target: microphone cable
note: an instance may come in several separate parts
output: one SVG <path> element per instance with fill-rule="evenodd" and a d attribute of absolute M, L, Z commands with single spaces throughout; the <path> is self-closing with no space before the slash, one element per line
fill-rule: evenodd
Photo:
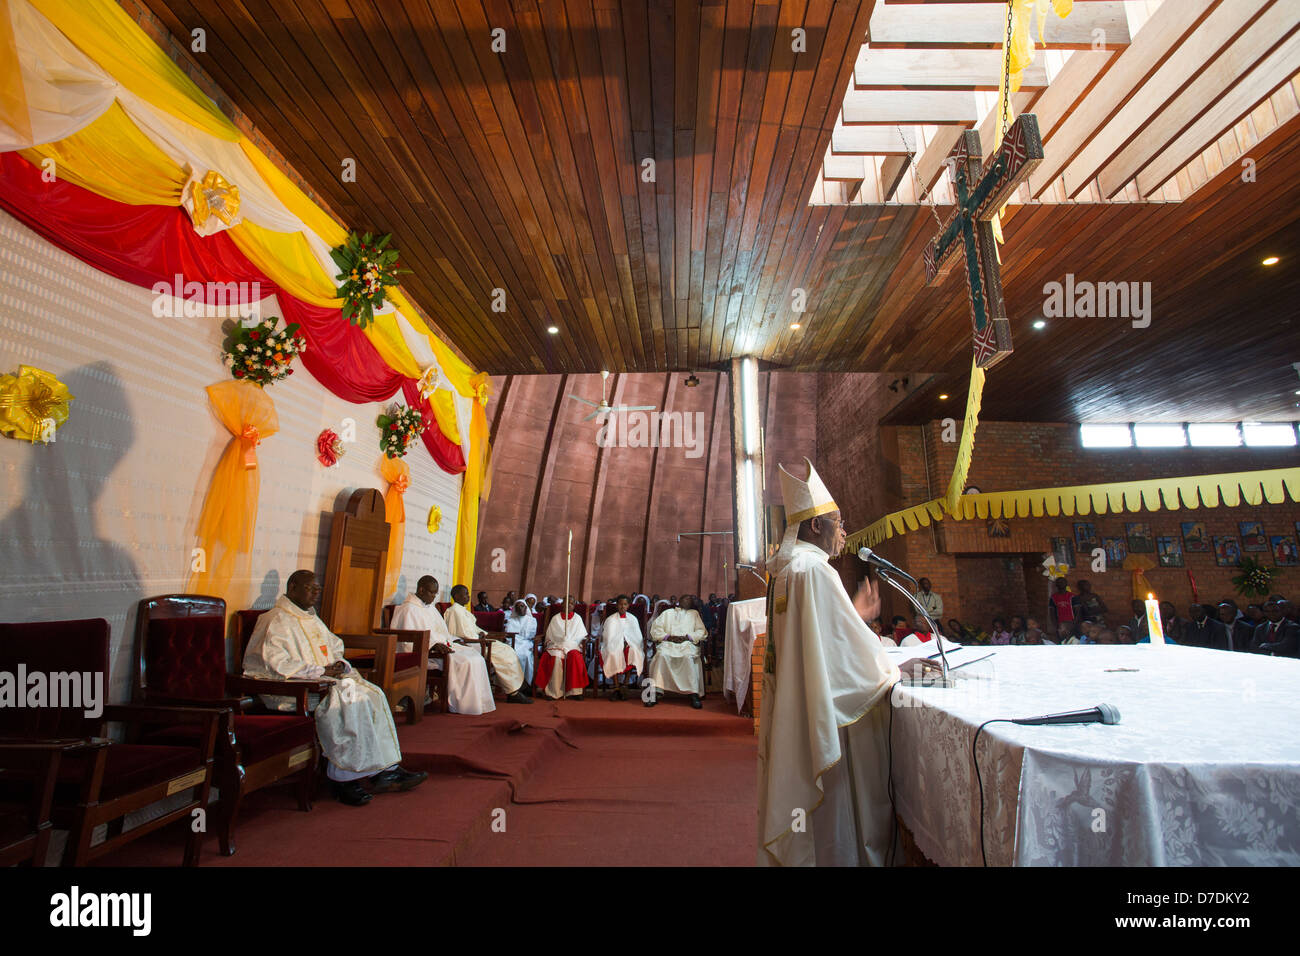
<path fill-rule="evenodd" d="M 982 862 L 984 867 L 988 867 L 985 843 L 985 797 L 981 774 L 978 762 L 977 747 L 978 740 L 985 727 L 993 723 L 1004 722 L 1013 723 L 1015 719 L 1007 718 L 995 718 L 986 721 L 977 728 L 972 743 L 972 760 L 978 785 L 980 809 L 979 816 L 979 838 Z"/>

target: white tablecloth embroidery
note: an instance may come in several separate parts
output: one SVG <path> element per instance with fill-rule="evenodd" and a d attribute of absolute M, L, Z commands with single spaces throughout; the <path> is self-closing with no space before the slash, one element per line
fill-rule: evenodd
<path fill-rule="evenodd" d="M 757 635 L 766 632 L 766 598 L 754 598 L 749 600 L 732 602 L 728 607 L 724 659 L 724 699 L 735 699 L 738 713 L 742 711 L 750 684 L 752 647 Z"/>
<path fill-rule="evenodd" d="M 1187 647 L 1073 646 L 1069 647 L 1000 647 L 992 658 L 956 672 L 971 675 L 954 688 L 894 688 L 893 775 L 898 811 L 926 856 L 943 865 L 980 865 L 979 794 L 970 754 L 975 727 L 991 718 L 1032 716 L 1091 708 L 1105 701 L 1121 713 L 1120 725 L 1023 726 L 1004 723 L 989 724 L 979 739 L 979 765 L 985 797 L 985 844 L 989 865 L 1300 865 L 1300 743 L 1295 732 L 1300 661 Z M 951 655 L 953 664 L 987 654 L 989 649 L 970 647 Z M 916 649 L 898 649 L 895 658 L 913 657 Z"/>

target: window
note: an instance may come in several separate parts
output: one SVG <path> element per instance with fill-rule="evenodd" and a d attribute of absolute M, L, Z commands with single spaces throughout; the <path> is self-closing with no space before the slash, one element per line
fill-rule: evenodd
<path fill-rule="evenodd" d="M 1295 428 L 1292 423 L 1243 423 L 1242 428 L 1246 446 L 1293 446 L 1297 444 Z"/>
<path fill-rule="evenodd" d="M 1197 423 L 1187 425 L 1190 444 L 1195 447 L 1236 447 L 1241 445 L 1241 433 L 1237 423 Z"/>
<path fill-rule="evenodd" d="M 1139 447 L 1185 447 L 1187 443 L 1187 437 L 1183 424 L 1134 424 L 1134 431 L 1135 444 Z"/>
<path fill-rule="evenodd" d="M 1130 424 L 1082 424 L 1080 428 L 1081 444 L 1086 448 L 1132 447 L 1133 442 Z"/>

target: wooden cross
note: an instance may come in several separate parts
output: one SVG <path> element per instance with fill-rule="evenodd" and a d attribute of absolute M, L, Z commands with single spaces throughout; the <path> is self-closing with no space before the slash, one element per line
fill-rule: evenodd
<path fill-rule="evenodd" d="M 1035 114 L 1020 114 L 987 167 L 982 167 L 982 149 L 978 131 L 966 131 L 952 152 L 957 208 L 924 252 L 928 284 L 946 276 L 958 261 L 958 251 L 966 265 L 976 364 L 987 370 L 1012 352 L 1011 334 L 1004 303 L 992 219 L 1014 191 L 1042 161 L 1044 152 Z"/>

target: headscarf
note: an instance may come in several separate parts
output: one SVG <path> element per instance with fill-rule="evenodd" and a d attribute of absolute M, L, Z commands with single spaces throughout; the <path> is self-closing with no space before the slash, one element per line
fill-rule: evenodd
<path fill-rule="evenodd" d="M 656 604 L 653 612 L 649 619 L 649 623 L 652 624 L 663 611 L 670 608 L 670 602 L 666 599 L 661 599 Z"/>
<path fill-rule="evenodd" d="M 529 641 L 533 640 L 536 634 L 537 623 L 533 613 L 528 610 L 525 600 L 520 599 L 515 602 L 505 620 L 504 629 L 507 633 L 512 633 L 518 635 L 518 640 Z M 525 610 L 522 615 L 517 612 L 522 604 Z"/>
<path fill-rule="evenodd" d="M 535 594 L 529 591 L 524 597 L 525 603 L 531 610 L 535 610 L 538 603 L 538 600 Z M 527 598 L 533 598 L 533 605 L 527 605 Z"/>

